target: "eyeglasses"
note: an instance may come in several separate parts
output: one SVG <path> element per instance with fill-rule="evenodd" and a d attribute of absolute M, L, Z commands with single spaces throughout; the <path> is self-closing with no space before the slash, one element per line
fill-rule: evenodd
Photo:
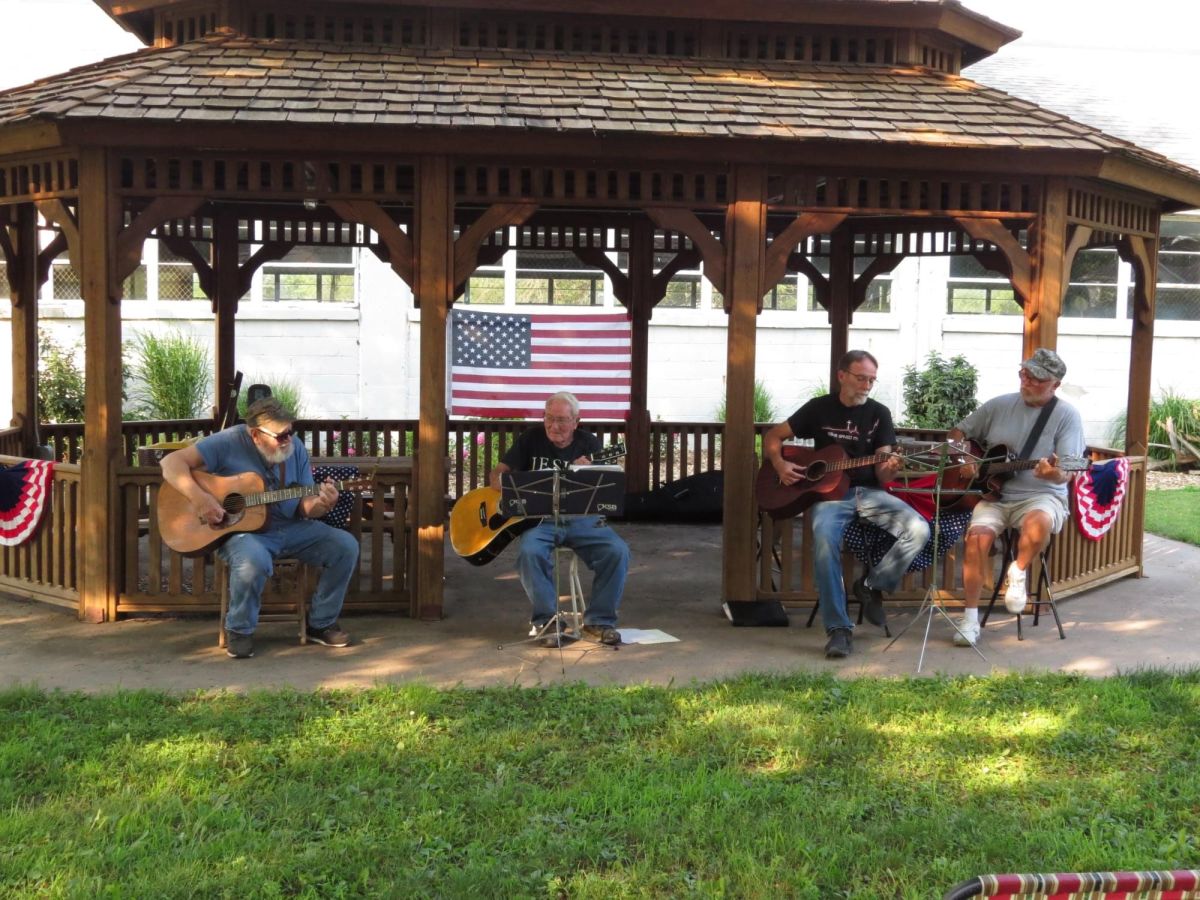
<path fill-rule="evenodd" d="M 1053 380 L 1052 378 L 1041 379 L 1034 377 L 1026 368 L 1019 368 L 1019 377 L 1023 379 L 1039 385 L 1045 384 Z"/>
<path fill-rule="evenodd" d="M 545 424 L 563 427 L 572 425 L 576 421 L 575 417 L 568 416 L 566 417 L 556 417 L 548 415 L 544 417 Z"/>
<path fill-rule="evenodd" d="M 871 376 L 852 372 L 848 370 L 841 370 L 856 380 L 859 385 L 873 385 L 877 380 L 877 376 Z"/>
<path fill-rule="evenodd" d="M 274 433 L 262 427 L 256 427 L 256 430 L 274 439 L 277 443 L 281 444 L 292 438 L 295 432 L 293 428 L 289 427 L 278 433 Z"/>

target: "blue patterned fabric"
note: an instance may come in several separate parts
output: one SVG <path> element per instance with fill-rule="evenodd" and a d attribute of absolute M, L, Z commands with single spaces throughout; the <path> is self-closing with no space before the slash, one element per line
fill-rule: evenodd
<path fill-rule="evenodd" d="M 896 539 L 891 534 L 856 517 L 846 529 L 843 540 L 846 548 L 852 552 L 857 559 L 870 567 L 877 566 Z M 971 518 L 971 511 L 952 513 L 942 513 L 940 520 L 940 535 L 938 557 L 944 556 L 965 533 Z M 930 519 L 930 539 L 909 565 L 908 572 L 913 573 L 922 571 L 930 566 L 933 560 L 933 523 Z"/>
<path fill-rule="evenodd" d="M 348 529 L 355 502 L 355 493 L 350 491 L 341 491 L 337 501 L 329 512 L 318 520 L 338 529 Z M 359 468 L 351 465 L 314 465 L 312 469 L 314 482 L 319 483 L 329 478 L 339 482 L 359 477 Z"/>

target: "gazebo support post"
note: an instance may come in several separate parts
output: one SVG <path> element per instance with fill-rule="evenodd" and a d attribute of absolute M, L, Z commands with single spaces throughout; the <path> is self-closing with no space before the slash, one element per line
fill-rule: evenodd
<path fill-rule="evenodd" d="M 120 283 L 115 277 L 115 250 L 120 218 L 118 193 L 110 175 L 107 154 L 103 149 L 87 148 L 80 153 L 79 258 L 86 344 L 84 441 L 81 463 L 81 521 L 80 618 L 89 622 L 112 621 L 116 616 L 119 575 L 118 540 L 122 530 L 115 525 L 119 520 L 116 470 L 121 451 L 121 342 Z"/>
<path fill-rule="evenodd" d="M 766 250 L 766 171 L 762 166 L 746 165 L 735 169 L 734 199 L 727 212 L 726 235 L 725 295 L 728 313 L 726 418 L 722 451 L 722 467 L 724 471 L 724 494 L 722 591 L 725 601 L 753 601 L 756 595 L 755 576 L 756 529 L 754 492 L 753 488 L 757 461 L 755 452 L 754 393 L 757 316 L 761 308 Z"/>
<path fill-rule="evenodd" d="M 633 493 L 645 491 L 651 487 L 649 483 L 649 455 L 648 362 L 649 323 L 654 306 L 662 296 L 654 296 L 654 226 L 648 219 L 639 216 L 631 226 L 628 281 L 629 289 L 627 308 L 631 323 L 631 360 L 630 409 L 626 431 L 627 451 L 627 491 Z"/>
<path fill-rule="evenodd" d="M 32 203 L 23 203 L 15 208 L 15 222 L 11 244 L 14 264 L 10 269 L 10 285 L 12 293 L 12 424 L 21 428 L 21 445 L 26 456 L 37 456 L 39 411 L 37 401 L 38 365 L 38 309 L 37 294 L 40 283 L 38 277 L 38 239 L 36 210 Z"/>
<path fill-rule="evenodd" d="M 848 224 L 843 224 L 832 230 L 831 237 L 828 316 L 831 328 L 830 340 L 829 381 L 831 394 L 837 392 L 837 363 L 849 349 L 849 327 L 852 319 L 855 284 L 853 249 L 853 236 Z"/>
<path fill-rule="evenodd" d="M 1117 243 L 1120 256 L 1131 264 L 1134 276 L 1128 398 L 1127 403 L 1125 452 L 1129 455 L 1142 455 L 1147 452 L 1149 440 L 1149 414 L 1151 394 L 1151 369 L 1156 299 L 1156 275 L 1157 255 L 1155 242 L 1139 236 L 1125 236 Z"/>
<path fill-rule="evenodd" d="M 215 375 L 214 394 L 215 398 L 214 419 L 218 423 L 224 421 L 231 403 L 236 405 L 236 400 L 229 397 L 235 374 L 236 322 L 239 301 L 243 293 L 240 283 L 238 257 L 238 219 L 227 210 L 222 210 L 214 216 L 212 254 L 214 296 L 210 298 L 214 314 Z"/>
<path fill-rule="evenodd" d="M 441 617 L 443 598 L 445 501 L 446 476 L 444 458 L 447 434 L 446 399 L 446 330 L 455 287 L 454 222 L 454 201 L 449 161 L 443 156 L 424 156 L 418 164 L 417 193 L 415 209 L 414 298 L 421 311 L 420 328 L 420 418 L 418 427 L 415 481 L 416 574 L 412 594 L 412 615 L 424 619 Z"/>
<path fill-rule="evenodd" d="M 1068 232 L 1067 213 L 1068 191 L 1066 178 L 1046 178 L 1040 212 L 1031 229 L 1030 244 L 1031 281 L 1030 292 L 1024 303 L 1024 334 L 1022 359 L 1027 358 L 1039 347 L 1056 348 L 1062 297 L 1070 275 L 1065 266 L 1068 253 Z"/>

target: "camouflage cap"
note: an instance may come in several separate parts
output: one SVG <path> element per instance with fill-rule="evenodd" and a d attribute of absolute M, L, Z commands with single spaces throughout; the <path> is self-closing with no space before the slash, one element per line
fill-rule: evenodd
<path fill-rule="evenodd" d="M 1066 372 L 1066 365 L 1054 351 L 1046 348 L 1038 348 L 1032 356 L 1023 362 L 1021 367 L 1027 371 L 1035 378 L 1041 380 L 1051 380 L 1061 381 Z"/>

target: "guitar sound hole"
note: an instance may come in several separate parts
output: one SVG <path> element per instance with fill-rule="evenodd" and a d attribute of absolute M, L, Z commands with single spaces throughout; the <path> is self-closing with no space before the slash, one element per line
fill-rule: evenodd
<path fill-rule="evenodd" d="M 826 465 L 824 461 L 817 460 L 810 463 L 805 472 L 805 476 L 808 481 L 815 482 L 820 480 L 826 475 Z"/>
<path fill-rule="evenodd" d="M 244 497 L 236 494 L 230 494 L 225 497 L 222 504 L 225 510 L 225 516 L 221 523 L 215 528 L 228 527 L 234 525 L 244 517 L 246 505 Z"/>

